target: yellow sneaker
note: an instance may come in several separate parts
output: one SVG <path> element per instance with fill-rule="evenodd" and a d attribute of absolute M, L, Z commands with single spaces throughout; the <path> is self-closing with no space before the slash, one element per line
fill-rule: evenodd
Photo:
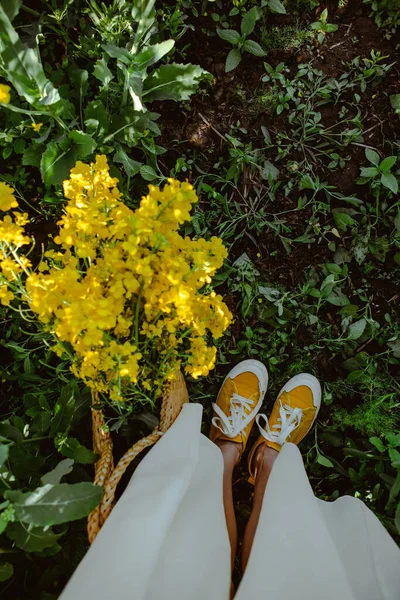
<path fill-rule="evenodd" d="M 262 363 L 256 360 L 249 359 L 241 362 L 232 369 L 225 379 L 218 394 L 217 402 L 212 404 L 215 413 L 209 435 L 211 441 L 226 440 L 242 444 L 241 455 L 245 447 L 256 416 L 262 405 L 268 384 L 268 371 Z"/>
<path fill-rule="evenodd" d="M 302 373 L 291 378 L 283 387 L 279 393 L 268 420 L 265 414 L 257 414 L 256 421 L 261 434 L 251 450 L 248 462 L 250 475 L 249 482 L 254 484 L 254 476 L 252 464 L 255 453 L 260 445 L 265 444 L 279 452 L 286 441 L 298 445 L 311 429 L 319 411 L 321 400 L 321 387 L 319 381 L 312 374 Z M 261 426 L 261 421 L 265 421 L 265 426 Z"/>

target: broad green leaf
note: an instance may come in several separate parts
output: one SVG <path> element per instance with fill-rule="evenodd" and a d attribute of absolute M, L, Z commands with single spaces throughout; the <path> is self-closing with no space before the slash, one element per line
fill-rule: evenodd
<path fill-rule="evenodd" d="M 9 454 L 9 446 L 6 444 L 0 444 L 0 466 L 1 468 L 7 459 Z"/>
<path fill-rule="evenodd" d="M 225 68 L 225 72 L 229 72 L 233 70 L 237 67 L 241 60 L 241 55 L 240 51 L 236 48 L 233 48 L 229 53 L 226 60 Z"/>
<path fill-rule="evenodd" d="M 369 442 L 380 452 L 384 452 L 385 448 L 385 447 L 381 439 L 375 436 L 369 438 Z"/>
<path fill-rule="evenodd" d="M 388 503 L 387 504 L 389 505 L 396 499 L 400 492 L 400 469 L 397 473 L 397 474 L 396 478 L 390 490 L 389 495 Z"/>
<path fill-rule="evenodd" d="M 125 64 L 129 66 L 135 58 L 133 56 L 127 49 L 118 47 L 114 44 L 106 44 L 102 46 L 107 55 L 113 58 L 115 58 L 119 60 Z"/>
<path fill-rule="evenodd" d="M 101 500 L 103 492 L 102 488 L 87 482 L 73 484 L 47 484 L 31 492 L 24 493 L 17 490 L 4 492 L 4 497 L 12 502 L 16 519 L 34 526 L 50 526 L 80 519 L 86 516 L 98 505 Z"/>
<path fill-rule="evenodd" d="M 94 132 L 97 130 L 100 135 L 108 131 L 109 125 L 109 117 L 106 109 L 104 105 L 101 100 L 95 100 L 88 103 L 86 108 L 84 112 L 85 122 L 86 127 L 91 131 Z"/>
<path fill-rule="evenodd" d="M 381 182 L 382 184 L 396 195 L 398 192 L 398 182 L 396 178 L 393 174 L 389 173 L 383 173 L 381 177 Z"/>
<path fill-rule="evenodd" d="M 146 96 L 146 101 L 162 100 L 173 100 L 180 101 L 189 99 L 192 94 L 196 91 L 200 82 L 213 77 L 206 71 L 197 65 L 172 63 L 160 67 L 151 74 L 144 82 L 143 96 Z"/>
<path fill-rule="evenodd" d="M 399 111 L 400 113 L 400 94 L 394 94 L 390 96 L 390 102 L 392 107 L 396 112 Z"/>
<path fill-rule="evenodd" d="M 100 81 L 103 83 L 103 86 L 107 87 L 113 78 L 114 77 L 107 65 L 107 61 L 103 58 L 97 60 L 93 71 L 93 75 Z"/>
<path fill-rule="evenodd" d="M 380 161 L 380 157 L 378 153 L 375 151 L 369 148 L 366 148 L 365 151 L 366 158 L 370 161 L 369 162 L 375 166 L 378 166 Z"/>
<path fill-rule="evenodd" d="M 68 474 L 72 471 L 74 462 L 72 459 L 67 458 L 60 461 L 53 470 L 47 473 L 41 478 L 41 482 L 43 485 L 50 484 L 58 484 L 64 476 Z"/>
<path fill-rule="evenodd" d="M 76 161 L 76 151 L 70 149 L 62 150 L 59 144 L 55 142 L 50 142 L 47 147 L 41 158 L 40 168 L 43 181 L 47 185 L 53 185 L 60 184 L 69 177 L 71 168 L 73 167 Z"/>
<path fill-rule="evenodd" d="M 246 37 L 252 33 L 254 29 L 258 16 L 258 10 L 255 6 L 246 13 L 242 19 L 241 24 L 241 31 L 242 35 Z"/>
<path fill-rule="evenodd" d="M 334 466 L 334 465 L 331 460 L 330 460 L 326 457 L 320 453 L 317 453 L 317 462 L 323 466 L 330 468 L 333 468 Z"/>
<path fill-rule="evenodd" d="M 22 4 L 22 0 L 2 0 L 1 4 L 3 9 L 7 15 L 10 21 L 11 21 L 11 23 L 18 13 Z"/>
<path fill-rule="evenodd" d="M 243 45 L 243 50 L 252 54 L 259 57 L 267 55 L 266 54 L 266 53 L 258 43 L 252 40 L 246 40 Z"/>
<path fill-rule="evenodd" d="M 372 178 L 376 176 L 379 172 L 378 168 L 376 167 L 363 167 L 365 168 L 361 168 L 360 174 L 362 178 L 363 177 Z"/>
<path fill-rule="evenodd" d="M 96 463 L 98 459 L 98 455 L 93 452 L 81 444 L 75 438 L 69 437 L 61 437 L 55 439 L 55 444 L 59 452 L 63 455 L 73 460 L 77 463 L 84 464 L 92 464 Z"/>
<path fill-rule="evenodd" d="M 8 562 L 0 561 L 0 582 L 3 582 L 11 578 L 14 573 L 14 568 L 12 564 Z"/>
<path fill-rule="evenodd" d="M 62 390 L 59 398 L 55 406 L 53 419 L 51 424 L 50 435 L 54 436 L 58 433 L 64 433 L 68 431 L 74 413 L 75 403 L 75 391 L 72 385 L 65 385 Z"/>
<path fill-rule="evenodd" d="M 391 169 L 395 164 L 397 161 L 397 157 L 395 156 L 388 156 L 380 163 L 379 167 L 381 171 L 385 173 L 391 170 Z"/>
<path fill-rule="evenodd" d="M 141 167 L 142 167 L 143 163 L 137 161 L 130 158 L 124 150 L 120 147 L 114 155 L 114 162 L 122 163 L 127 175 L 131 177 L 139 173 Z"/>
<path fill-rule="evenodd" d="M 286 10 L 285 7 L 280 0 L 269 0 L 268 2 L 268 6 L 271 11 L 277 13 L 282 14 L 286 14 Z"/>
<path fill-rule="evenodd" d="M 51 419 L 51 413 L 48 411 L 39 411 L 35 416 L 33 420 L 31 428 L 32 432 L 38 435 L 42 435 L 46 433 L 50 425 Z"/>
<path fill-rule="evenodd" d="M 18 34 L 11 23 L 9 16 L 5 11 L 2 2 L 0 5 L 0 61 L 3 73 L 6 78 L 15 88 L 18 93 L 34 106 L 46 105 L 53 104 L 61 99 L 58 92 L 46 77 L 37 51 L 22 44 Z"/>
<path fill-rule="evenodd" d="M 271 161 L 266 160 L 263 167 L 260 172 L 261 177 L 266 180 L 268 180 L 270 175 L 272 177 L 273 181 L 276 181 L 278 177 L 280 172 L 278 168 L 270 162 Z"/>
<path fill-rule="evenodd" d="M 85 158 L 93 153 L 97 145 L 96 141 L 88 134 L 81 131 L 74 130 L 70 132 L 69 137 L 74 141 L 77 146 L 77 158 Z"/>
<path fill-rule="evenodd" d="M 240 39 L 240 35 L 238 31 L 227 29 L 217 29 L 217 33 L 219 37 L 225 41 L 226 41 L 233 45 L 237 45 L 239 43 Z"/>
<path fill-rule="evenodd" d="M 42 527 L 32 527 L 28 528 L 27 526 L 17 522 L 9 523 L 6 532 L 7 536 L 13 541 L 17 547 L 27 552 L 40 552 L 47 548 L 54 546 L 62 534 L 56 534 L 50 529 L 45 529 Z"/>
<path fill-rule="evenodd" d="M 356 222 L 351 216 L 346 213 L 336 212 L 334 212 L 334 220 L 336 225 L 339 230 L 339 231 L 346 232 L 348 226 L 351 226 L 356 224 Z"/>
<path fill-rule="evenodd" d="M 140 169 L 140 173 L 143 179 L 147 181 L 152 181 L 158 177 L 156 172 L 155 171 L 151 166 L 147 165 L 142 165 Z"/>
<path fill-rule="evenodd" d="M 137 68 L 140 70 L 145 69 L 159 61 L 162 57 L 166 55 L 174 46 L 175 42 L 171 39 L 162 42 L 158 44 L 152 45 L 147 47 L 138 54 L 136 58 L 137 62 Z"/>
<path fill-rule="evenodd" d="M 335 287 L 330 293 L 327 297 L 326 300 L 331 304 L 337 306 L 345 306 L 351 303 L 350 302 L 348 298 L 345 294 L 344 294 L 340 288 Z"/>
<path fill-rule="evenodd" d="M 366 328 L 367 322 L 365 318 L 363 318 L 350 325 L 348 333 L 348 339 L 352 340 L 356 340 L 360 338 L 364 332 L 365 328 Z"/>
<path fill-rule="evenodd" d="M 86 96 L 88 89 L 88 71 L 84 69 L 74 69 L 71 74 L 71 81 L 79 92 L 80 102 Z"/>

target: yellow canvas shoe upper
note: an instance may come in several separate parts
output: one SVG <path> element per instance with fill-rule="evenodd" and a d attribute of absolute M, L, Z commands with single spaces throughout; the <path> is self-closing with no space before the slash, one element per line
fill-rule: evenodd
<path fill-rule="evenodd" d="M 254 483 L 252 464 L 256 450 L 263 443 L 279 452 L 285 442 L 290 442 L 298 445 L 310 430 L 317 416 L 321 402 L 321 388 L 317 379 L 309 374 L 302 373 L 289 380 L 279 393 L 268 420 L 265 414 L 257 414 L 256 421 L 260 431 L 260 436 L 252 448 L 249 458 L 250 483 Z"/>
<path fill-rule="evenodd" d="M 256 416 L 261 407 L 268 384 L 268 373 L 264 365 L 258 361 L 250 359 L 240 363 L 234 367 L 225 379 L 218 395 L 217 402 L 213 404 L 214 414 L 209 436 L 212 441 L 225 440 L 242 444 L 241 452 L 243 452 Z"/>

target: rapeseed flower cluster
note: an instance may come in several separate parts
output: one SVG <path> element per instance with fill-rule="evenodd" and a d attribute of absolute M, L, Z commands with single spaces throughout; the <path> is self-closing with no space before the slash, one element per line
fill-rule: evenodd
<path fill-rule="evenodd" d="M 46 329 L 54 335 L 56 342 L 53 349 L 61 356 L 68 355 L 72 361 L 71 370 L 90 387 L 108 394 L 112 400 L 120 400 L 134 393 L 154 399 L 161 394 L 166 382 L 173 377 L 176 370 L 182 368 L 195 378 L 207 374 L 215 365 L 216 349 L 210 340 L 220 338 L 233 318 L 221 296 L 210 290 L 212 278 L 228 254 L 219 238 L 193 240 L 178 233 L 180 226 L 190 219 L 190 210 L 198 198 L 190 183 L 170 179 L 163 189 L 150 185 L 148 195 L 142 198 L 139 208 L 134 211 L 124 204 L 117 186 L 118 180 L 110 176 L 106 156 L 96 156 L 96 162 L 89 165 L 78 161 L 64 185 L 64 195 L 68 201 L 54 241 L 58 247 L 46 251 L 35 273 L 31 270 L 26 278 L 22 297 Z M 31 266 L 28 259 L 20 256 L 18 268 L 5 255 L 1 263 L 4 285 L 12 290 L 12 282 Z M 22 216 L 19 223 L 10 223 L 2 235 L 18 248 L 30 239 L 11 229 L 26 223 L 26 216 Z M 11 191 L 4 189 L 4 200 L 0 198 L 0 206 L 14 208 Z M 3 304 L 8 303 L 12 297 L 0 297 Z"/>

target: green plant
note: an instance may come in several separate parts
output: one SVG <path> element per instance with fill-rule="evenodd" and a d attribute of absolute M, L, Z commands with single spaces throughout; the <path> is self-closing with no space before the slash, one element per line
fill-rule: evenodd
<path fill-rule="evenodd" d="M 235 69 L 241 61 L 243 52 L 247 52 L 256 56 L 265 56 L 265 52 L 258 43 L 253 40 L 246 38 L 253 32 L 256 22 L 260 17 L 260 13 L 258 7 L 254 7 L 249 10 L 241 20 L 241 33 L 231 29 L 217 29 L 217 33 L 219 37 L 233 46 L 227 57 L 225 67 L 225 72 L 229 72 Z"/>
<path fill-rule="evenodd" d="M 391 172 L 397 161 L 397 156 L 389 156 L 381 160 L 379 154 L 375 151 L 369 148 L 365 148 L 365 155 L 367 159 L 372 166 L 362 168 L 360 173 L 361 177 L 358 181 L 359 184 L 363 184 L 368 183 L 374 191 L 381 186 L 386 188 L 395 195 L 397 194 L 399 187 L 397 177 Z"/>
<path fill-rule="evenodd" d="M 397 28 L 400 24 L 400 8 L 398 0 L 363 0 L 363 3 L 371 6 L 371 11 L 370 16 L 373 16 L 378 27 L 388 28 L 393 33 L 395 33 Z"/>
<path fill-rule="evenodd" d="M 146 103 L 168 99 L 178 101 L 188 99 L 201 81 L 210 77 L 208 73 L 199 67 L 189 64 L 165 64 L 156 69 L 151 68 L 171 51 L 176 41 L 170 39 L 151 44 L 156 20 L 155 0 L 149 1 L 143 11 L 141 1 L 125 2 L 114 1 L 112 6 L 98 5 L 92 0 L 89 13 L 98 38 L 94 41 L 84 29 L 80 43 L 95 64 L 91 70 L 81 69 L 67 59 L 65 73 L 69 83 L 62 85 L 62 95 L 47 78 L 40 62 L 38 49 L 34 50 L 23 44 L 4 9 L 0 8 L 0 29 L 2 36 L 0 47 L 0 71 L 31 108 L 27 108 L 17 98 L 14 103 L 4 104 L 3 108 L 12 112 L 6 124 L 6 131 L 12 131 L 11 122 L 15 123 L 15 112 L 19 115 L 18 125 L 22 128 L 25 144 L 15 149 L 23 152 L 23 165 L 39 167 L 46 187 L 61 183 L 77 159 L 88 158 L 99 148 L 106 153 L 113 153 L 114 162 L 121 163 L 129 178 L 139 173 L 148 181 L 157 178 L 157 156 L 166 151 L 154 142 L 160 131 L 156 123 L 159 115 L 146 109 Z M 130 156 L 133 148 L 139 148 L 139 161 Z M 17 15 L 19 3 L 15 2 L 12 17 Z M 58 21 L 66 18 L 69 5 Z M 44 19 L 45 26 L 55 14 Z M 8 65 L 16 63 L 16 67 L 11 70 Z M 143 153 L 147 158 L 148 165 L 144 164 Z M 21 61 L 14 62 L 17 56 L 23 57 Z"/>
<path fill-rule="evenodd" d="M 317 38 L 320 45 L 324 43 L 327 34 L 334 32 L 338 30 L 338 26 L 335 24 L 331 24 L 327 22 L 328 16 L 328 9 L 324 9 L 321 14 L 319 20 L 311 24 L 311 28 L 316 31 L 318 35 Z"/>

